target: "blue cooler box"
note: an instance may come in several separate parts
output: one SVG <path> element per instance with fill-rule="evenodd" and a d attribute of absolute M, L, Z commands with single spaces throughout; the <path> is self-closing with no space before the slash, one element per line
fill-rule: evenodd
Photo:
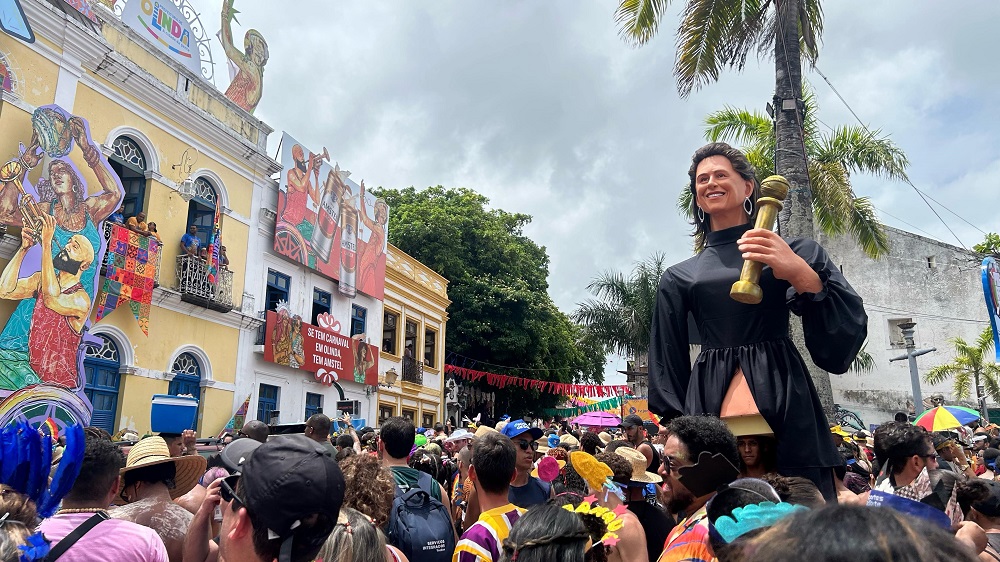
<path fill-rule="evenodd" d="M 151 431 L 158 433 L 172 433 L 181 434 L 185 429 L 194 429 L 198 408 L 198 400 L 192 397 L 156 394 L 152 396 L 151 415 Z"/>

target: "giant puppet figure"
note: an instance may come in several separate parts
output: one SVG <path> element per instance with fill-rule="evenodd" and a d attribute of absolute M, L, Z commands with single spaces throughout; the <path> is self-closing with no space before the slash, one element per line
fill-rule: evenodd
<path fill-rule="evenodd" d="M 32 137 L 27 147 L 21 145 L 20 155 L 0 167 L 0 224 L 21 227 L 21 245 L 0 276 L 0 298 L 19 301 L 0 334 L 0 419 L 2 425 L 17 417 L 33 417 L 43 414 L 65 424 L 76 422 L 88 425 L 92 409 L 83 393 L 83 337 L 97 290 L 97 277 L 106 247 L 100 224 L 119 206 L 124 193 L 119 179 L 91 138 L 87 122 L 55 105 L 40 107 L 32 115 Z M 99 185 L 88 185 L 70 157 L 75 146 Z M 26 176 L 48 156 L 38 183 L 32 186 Z"/>
<path fill-rule="evenodd" d="M 777 441 L 777 468 L 780 473 L 807 477 L 815 482 L 828 498 L 835 495 L 832 468 L 844 463 L 833 444 L 826 417 L 807 368 L 789 336 L 789 312 L 801 316 L 807 349 L 816 366 L 833 373 L 846 373 L 867 336 L 867 318 L 862 301 L 820 245 L 810 239 L 784 239 L 770 230 L 755 227 L 760 189 L 753 168 L 742 153 L 724 143 L 712 143 L 696 151 L 689 171 L 697 255 L 667 269 L 659 284 L 649 346 L 649 410 L 666 419 L 689 414 L 725 415 L 726 407 L 740 401 L 762 419 L 758 433 L 772 433 Z M 759 304 L 746 304 L 731 298 L 730 292 L 746 259 L 765 265 L 758 283 L 763 293 Z M 689 314 L 694 319 L 703 347 L 692 368 L 690 354 Z"/>
<path fill-rule="evenodd" d="M 251 29 L 246 32 L 244 39 L 244 52 L 240 51 L 233 43 L 232 24 L 238 11 L 233 6 L 235 0 L 223 0 L 220 39 L 233 72 L 232 80 L 225 93 L 226 97 L 248 112 L 252 114 L 262 97 L 263 72 L 269 56 L 267 43 L 257 30 Z"/>

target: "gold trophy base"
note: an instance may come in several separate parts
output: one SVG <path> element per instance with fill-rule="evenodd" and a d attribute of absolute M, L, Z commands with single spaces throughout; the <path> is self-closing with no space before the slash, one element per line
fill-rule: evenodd
<path fill-rule="evenodd" d="M 744 280 L 739 280 L 733 284 L 730 294 L 731 298 L 739 302 L 746 304 L 758 304 L 761 302 L 763 295 L 761 288 L 757 284 Z"/>

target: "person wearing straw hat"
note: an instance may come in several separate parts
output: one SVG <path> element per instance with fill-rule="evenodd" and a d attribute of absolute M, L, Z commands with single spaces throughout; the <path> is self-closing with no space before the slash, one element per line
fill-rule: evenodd
<path fill-rule="evenodd" d="M 619 482 L 616 477 L 615 481 L 623 488 L 626 496 L 626 506 L 636 517 L 645 531 L 647 553 L 650 560 L 655 560 L 660 555 L 669 532 L 677 524 L 656 501 L 656 484 L 662 483 L 662 477 L 645 469 L 646 459 L 642 453 L 631 447 L 620 447 L 613 453 L 622 457 L 631 464 L 631 474 L 628 482 Z M 648 490 L 652 484 L 652 491 Z"/>
<path fill-rule="evenodd" d="M 193 489 L 206 469 L 206 459 L 200 456 L 171 457 L 168 445 L 162 437 L 154 436 L 139 441 L 129 452 L 125 467 L 121 469 L 122 486 L 118 499 L 125 504 L 110 511 L 111 517 L 128 521 L 151 528 L 159 535 L 166 547 L 171 562 L 182 562 L 184 541 L 193 516 L 191 512 L 172 501 Z"/>

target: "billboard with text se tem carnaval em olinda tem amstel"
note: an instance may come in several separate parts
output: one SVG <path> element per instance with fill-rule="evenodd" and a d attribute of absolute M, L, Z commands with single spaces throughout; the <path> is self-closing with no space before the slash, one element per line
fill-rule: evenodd
<path fill-rule="evenodd" d="M 279 305 L 278 311 L 267 311 L 265 321 L 264 360 L 313 373 L 317 381 L 328 386 L 340 381 L 347 380 L 373 386 L 378 384 L 378 348 L 360 334 L 352 337 L 344 335 L 340 323 L 327 313 L 318 316 L 318 325 L 307 324 L 297 315 L 290 315 L 285 307 Z"/>
<path fill-rule="evenodd" d="M 289 259 L 307 266 L 338 282 L 338 289 L 341 295 L 352 299 L 358 291 L 381 301 L 384 293 L 389 205 L 367 192 L 363 180 L 359 185 L 347 177 L 351 172 L 341 169 L 325 147 L 314 152 L 285 133 L 282 138 L 281 164 L 283 168 L 280 176 L 273 250 Z"/>

